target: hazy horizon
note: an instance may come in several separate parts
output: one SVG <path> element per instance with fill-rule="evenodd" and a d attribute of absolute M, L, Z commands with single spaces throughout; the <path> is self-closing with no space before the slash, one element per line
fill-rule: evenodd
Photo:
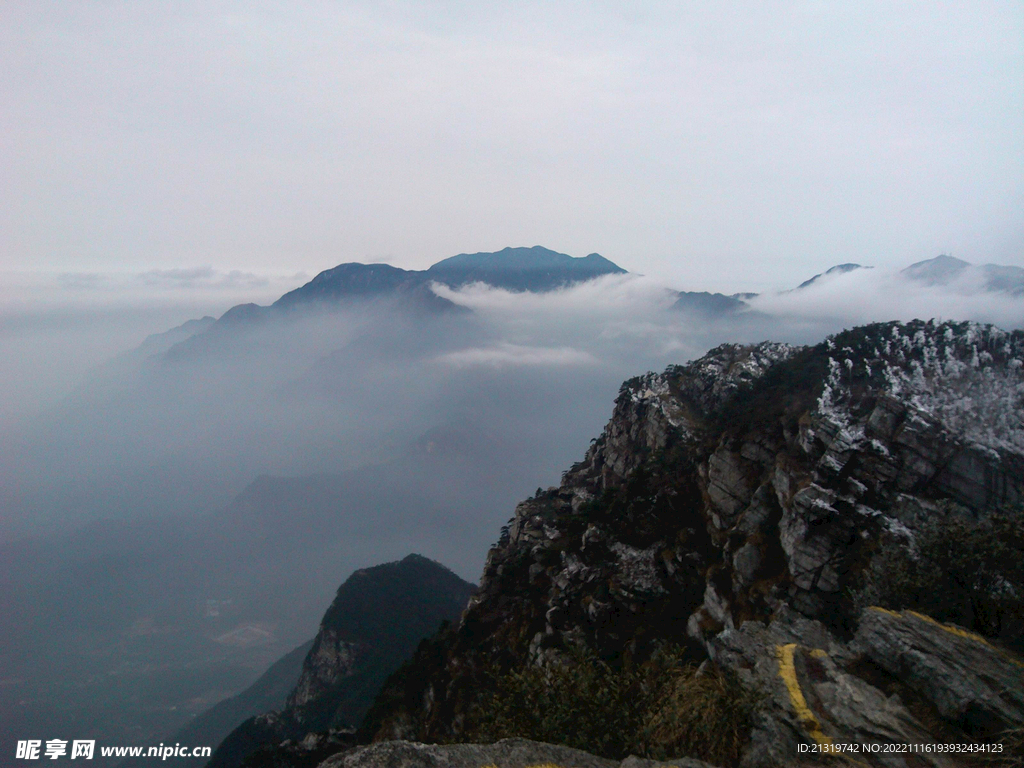
<path fill-rule="evenodd" d="M 776 290 L 843 261 L 889 268 L 948 252 L 975 263 L 1024 264 L 1024 12 L 1018 3 L 826 5 L 802 2 L 771 10 L 740 2 L 682 9 L 674 3 L 649 3 L 627 10 L 608 4 L 527 3 L 509 7 L 459 3 L 244 5 L 8 3 L 3 4 L 0 165 L 0 272 L 41 270 L 70 274 L 216 271 L 236 279 L 309 273 L 346 261 L 382 261 L 417 269 L 452 254 L 538 244 L 578 256 L 596 251 L 631 270 L 686 290 Z"/>

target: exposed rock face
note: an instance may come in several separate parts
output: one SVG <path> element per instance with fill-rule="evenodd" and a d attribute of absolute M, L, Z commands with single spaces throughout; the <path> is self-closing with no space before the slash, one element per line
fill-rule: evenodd
<path fill-rule="evenodd" d="M 430 745 L 405 741 L 388 741 L 354 749 L 337 755 L 323 762 L 323 768 L 533 768 L 540 766 L 564 768 L 659 768 L 670 764 L 630 757 L 620 762 L 601 758 L 575 749 L 517 738 L 500 740 L 492 745 L 474 744 Z M 670 763 L 677 768 L 708 768 L 708 764 L 692 759 L 682 759 Z"/>
<path fill-rule="evenodd" d="M 821 624 L 782 607 L 768 625 L 747 621 L 740 630 L 725 630 L 708 643 L 713 660 L 762 693 L 763 698 L 744 764 L 754 766 L 791 762 L 801 744 L 931 744 L 948 739 L 954 742 L 992 741 L 1001 731 L 1024 724 L 1024 662 L 973 634 L 908 611 L 897 613 L 874 608 L 864 610 L 855 639 L 842 643 Z M 958 756 L 939 753 L 891 754 L 867 752 L 849 756 L 872 765 L 958 765 Z"/>
<path fill-rule="evenodd" d="M 922 522 L 951 508 L 976 516 L 992 515 L 1024 500 L 1024 429 L 1022 423 L 1024 336 L 977 324 L 885 323 L 845 332 L 811 349 L 772 344 L 719 347 L 697 362 L 625 382 L 611 420 L 582 461 L 564 474 L 562 484 L 521 503 L 487 560 L 481 585 L 458 628 L 421 647 L 416 657 L 391 679 L 363 725 L 364 738 L 436 740 L 458 739 L 467 709 L 485 680 L 485 667 L 556 663 L 573 646 L 586 646 L 608 660 L 643 659 L 663 642 L 690 643 L 695 659 L 708 658 L 774 690 L 745 762 L 753 767 L 796 758 L 796 746 L 825 737 L 867 742 L 932 741 L 1020 721 L 1019 696 L 998 691 L 1022 686 L 1014 662 L 989 668 L 942 703 L 943 675 L 956 673 L 955 656 L 986 654 L 973 640 L 905 616 L 868 615 L 861 620 L 845 592 L 882 540 L 911 541 Z M 779 669 L 792 670 L 812 718 L 797 708 Z M 935 755 L 915 764 L 949 765 Z"/>
<path fill-rule="evenodd" d="M 441 622 L 456 619 L 474 590 L 472 586 L 441 565 L 418 555 L 410 555 L 401 561 L 355 571 L 339 589 L 303 662 L 301 673 L 282 710 L 253 717 L 234 730 L 217 749 L 208 764 L 214 768 L 239 765 L 245 757 L 261 747 L 291 739 L 301 742 L 310 732 L 327 732 L 358 724 L 383 681 L 411 654 L 420 640 L 436 631 Z M 344 744 L 344 738 L 329 743 Z"/>
<path fill-rule="evenodd" d="M 322 626 L 305 660 L 299 680 L 286 702 L 287 708 L 302 707 L 328 692 L 342 680 L 352 675 L 355 668 L 358 649 L 358 643 L 343 639 L 335 628 Z"/>
<path fill-rule="evenodd" d="M 985 736 L 1024 723 L 1024 661 L 957 627 L 940 624 L 925 616 L 911 612 L 898 614 L 876 608 L 865 611 L 856 634 L 855 645 L 866 657 L 890 674 L 900 679 L 931 704 L 943 718 L 956 723 L 967 733 Z"/>

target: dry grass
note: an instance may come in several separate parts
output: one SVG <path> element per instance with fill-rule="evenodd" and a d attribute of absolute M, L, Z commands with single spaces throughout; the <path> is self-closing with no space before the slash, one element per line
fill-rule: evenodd
<path fill-rule="evenodd" d="M 1002 744 L 1004 750 L 1000 753 L 989 753 L 984 760 L 984 764 L 993 768 L 1024 768 L 1024 727 L 1017 727 L 1003 732 L 995 741 Z"/>
<path fill-rule="evenodd" d="M 736 764 L 749 737 L 750 722 L 757 698 L 734 680 L 716 671 L 700 674 L 695 667 L 681 663 L 679 653 L 667 650 L 639 667 L 618 670 L 593 657 L 580 654 L 561 665 L 546 669 L 529 667 L 495 677 L 495 692 L 471 711 L 463 739 L 485 742 L 516 736 L 569 746 L 614 759 L 621 759 L 631 754 L 661 760 L 682 757 L 695 757 L 724 768 Z"/>
<path fill-rule="evenodd" d="M 702 675 L 690 666 L 679 671 L 664 684 L 649 713 L 644 729 L 646 735 L 648 756 L 660 759 L 682 756 L 695 757 L 716 765 L 736 765 L 749 736 L 751 719 L 756 703 L 754 695 L 733 679 L 715 670 Z"/>

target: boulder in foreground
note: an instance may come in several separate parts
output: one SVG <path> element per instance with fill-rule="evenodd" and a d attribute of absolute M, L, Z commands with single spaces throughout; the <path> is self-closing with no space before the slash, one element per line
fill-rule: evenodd
<path fill-rule="evenodd" d="M 539 768 L 656 768 L 670 764 L 630 757 L 620 762 L 595 756 L 576 749 L 518 738 L 509 738 L 490 745 L 473 744 L 429 745 L 406 741 L 387 741 L 353 749 L 330 758 L 320 765 L 324 768 Z M 671 765 L 677 768 L 709 768 L 708 763 L 686 758 L 672 761 Z"/>

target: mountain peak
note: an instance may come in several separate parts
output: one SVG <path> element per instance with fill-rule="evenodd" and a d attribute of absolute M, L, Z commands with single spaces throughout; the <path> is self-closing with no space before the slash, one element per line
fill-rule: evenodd
<path fill-rule="evenodd" d="M 589 254 L 585 257 L 583 257 L 583 261 L 598 265 L 610 267 L 609 271 L 613 272 L 626 273 L 626 270 L 619 267 L 610 260 L 595 252 Z"/>
<path fill-rule="evenodd" d="M 369 298 L 398 292 L 417 296 L 421 303 L 429 303 L 423 293 L 429 293 L 429 282 L 438 282 L 453 288 L 477 282 L 516 291 L 548 291 L 607 274 L 626 274 L 625 270 L 596 253 L 577 258 L 539 246 L 527 247 L 508 247 L 495 252 L 462 253 L 437 262 L 425 271 L 407 270 L 383 263 L 366 264 L 355 262 L 345 263 L 321 272 L 306 284 L 284 295 L 273 304 L 279 309 L 318 301 L 325 302 L 348 298 Z M 435 309 L 451 309 L 454 305 L 436 296 Z"/>
<path fill-rule="evenodd" d="M 301 740 L 307 733 L 358 724 L 372 701 L 373 694 L 425 638 L 429 637 L 443 621 L 456 621 L 476 588 L 442 565 L 422 555 L 410 554 L 401 560 L 356 570 L 339 588 L 297 673 L 298 678 L 280 711 L 246 720 L 223 740 L 208 764 L 213 768 L 235 768 L 262 744 L 275 746 L 286 739 Z"/>
<path fill-rule="evenodd" d="M 608 274 L 626 274 L 626 270 L 596 253 L 580 258 L 574 257 L 539 246 L 527 247 L 508 247 L 496 252 L 463 253 L 443 260 L 431 266 L 426 272 L 427 277 L 453 287 L 479 282 L 515 291 L 548 291 Z"/>
<path fill-rule="evenodd" d="M 860 269 L 871 269 L 856 263 L 841 263 L 830 268 L 823 273 L 818 274 L 800 284 L 797 288 L 797 290 L 805 288 L 828 276 L 836 276 Z"/>
<path fill-rule="evenodd" d="M 570 263 L 577 260 L 570 256 L 538 245 L 531 247 L 507 247 L 494 252 L 461 253 L 433 264 L 427 272 L 440 272 L 468 267 L 495 269 L 515 268 L 520 269 L 541 268 Z"/>
<path fill-rule="evenodd" d="M 695 361 L 631 379 L 622 385 L 609 423 L 581 460 L 563 473 L 561 483 L 520 503 L 488 554 L 480 587 L 457 626 L 437 635 L 387 683 L 359 732 L 366 739 L 408 738 L 423 742 L 466 740 L 493 715 L 468 692 L 495 690 L 488 669 L 552 671 L 575 666 L 578 651 L 601 660 L 656 664 L 666 643 L 689 642 L 687 659 L 731 675 L 753 698 L 773 703 L 757 712 L 772 726 L 751 730 L 746 752 L 726 763 L 768 767 L 795 753 L 798 740 L 811 738 L 793 725 L 791 689 L 780 683 L 780 674 L 824 701 L 841 685 L 861 692 L 854 707 L 849 696 L 828 710 L 828 729 L 837 738 L 869 732 L 928 734 L 927 740 L 965 722 L 963 713 L 977 701 L 999 701 L 995 691 L 1013 690 L 1021 703 L 1018 660 L 973 635 L 917 614 L 865 608 L 855 592 L 896 547 L 910 559 L 938 519 L 995 522 L 1024 499 L 1024 434 L 1016 417 L 1024 334 L 973 323 L 876 323 L 840 333 L 813 347 L 724 344 Z M 986 659 L 968 694 L 923 726 L 908 708 L 954 700 L 964 666 L 946 674 L 961 658 Z M 970 722 L 995 733 L 1021 723 L 1021 712 L 991 708 Z M 862 658 L 885 670 L 885 675 L 853 671 Z"/>
<path fill-rule="evenodd" d="M 971 263 L 956 258 L 946 254 L 942 254 L 931 259 L 917 262 L 902 270 L 902 274 L 927 285 L 945 284 L 955 279 L 972 267 Z"/>
<path fill-rule="evenodd" d="M 945 254 L 933 258 L 915 263 L 900 272 L 908 278 L 926 286 L 946 286 L 966 278 L 966 283 L 990 292 L 1001 292 L 1016 296 L 1024 295 L 1024 270 L 1019 267 L 991 264 L 978 266 Z"/>
<path fill-rule="evenodd" d="M 465 582 L 440 563 L 418 554 L 410 554 L 401 560 L 357 570 L 339 588 L 334 601 L 323 617 L 323 625 L 337 631 L 365 637 L 387 637 L 398 631 L 391 624 L 397 619 L 381 615 L 380 607 L 383 601 L 393 606 L 408 600 L 412 583 L 422 594 L 420 598 L 422 605 L 433 607 L 440 615 L 451 600 L 450 594 L 459 593 L 459 600 L 467 599 L 472 586 Z M 428 633 L 434 626 L 424 626 L 422 634 Z M 437 623 L 432 617 L 428 623 Z M 401 621 L 407 621 L 408 617 L 402 617 Z"/>
<path fill-rule="evenodd" d="M 948 254 L 941 254 L 933 258 L 921 261 L 911 265 L 908 269 L 912 269 L 926 264 L 950 266 L 954 266 L 960 268 L 971 265 L 971 263 Z"/>
<path fill-rule="evenodd" d="M 740 296 L 728 296 L 718 293 L 685 291 L 677 293 L 677 298 L 671 309 L 689 312 L 707 318 L 717 318 L 735 314 L 749 306 Z"/>
<path fill-rule="evenodd" d="M 334 300 L 345 297 L 370 297 L 391 292 L 416 280 L 417 273 L 382 263 L 365 264 L 356 262 L 348 262 L 321 272 L 306 284 L 283 295 L 272 306 L 285 307 L 316 300 Z"/>

